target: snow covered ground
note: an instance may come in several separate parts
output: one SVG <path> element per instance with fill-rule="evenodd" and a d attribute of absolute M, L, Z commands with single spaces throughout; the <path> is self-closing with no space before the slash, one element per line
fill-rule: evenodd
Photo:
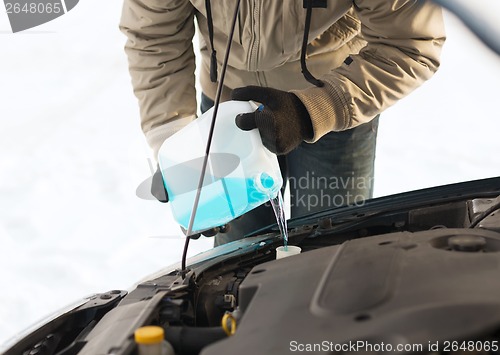
<path fill-rule="evenodd" d="M 64 16 L 37 28 L 16 34 L 11 33 L 6 14 L 0 6 L 0 224 L 0 344 L 44 316 L 85 295 L 115 289 L 127 289 L 141 277 L 180 260 L 183 239 L 166 205 L 137 199 L 134 188 L 150 174 L 148 161 L 150 154 L 139 127 L 138 108 L 131 88 L 123 46 L 126 38 L 117 30 L 122 1 L 82 0 L 74 9 Z M 433 79 L 382 116 L 377 155 L 376 192 L 378 196 L 448 183 L 500 175 L 500 157 L 496 154 L 500 127 L 497 83 L 500 76 L 500 63 L 497 56 L 490 52 L 452 16 L 447 16 L 448 39 L 442 58 L 442 67 Z M 212 240 L 201 239 L 190 246 L 190 256 L 211 247 Z"/>

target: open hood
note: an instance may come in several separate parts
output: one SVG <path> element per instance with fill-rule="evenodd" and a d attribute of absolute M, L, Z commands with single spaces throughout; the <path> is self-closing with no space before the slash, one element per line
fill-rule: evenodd
<path fill-rule="evenodd" d="M 83 304 L 54 318 L 18 340 L 4 354 L 38 354 L 35 349 L 44 348 L 43 354 L 134 354 L 134 330 L 145 324 L 160 324 L 178 354 L 286 354 L 292 351 L 308 351 L 319 354 L 335 352 L 372 351 L 405 353 L 461 350 L 454 345 L 470 341 L 492 349 L 500 346 L 500 284 L 496 276 L 500 271 L 500 214 L 496 212 L 499 207 L 500 177 L 422 190 L 373 200 L 360 207 L 345 207 L 291 221 L 290 244 L 301 246 L 303 254 L 275 261 L 275 248 L 282 243 L 276 225 L 255 235 L 205 252 L 188 261 L 189 272 L 183 279 L 176 265 L 138 284 L 132 292 L 112 291 L 91 297 Z M 236 319 L 235 335 L 227 336 L 219 324 L 227 311 Z"/>

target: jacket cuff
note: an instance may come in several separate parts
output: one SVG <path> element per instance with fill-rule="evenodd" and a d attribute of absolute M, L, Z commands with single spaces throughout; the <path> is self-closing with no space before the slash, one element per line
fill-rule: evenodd
<path fill-rule="evenodd" d="M 158 161 L 158 152 L 161 146 L 165 140 L 194 120 L 196 117 L 194 114 L 189 116 L 185 117 L 169 122 L 145 132 L 145 136 L 147 141 L 149 145 L 152 149 L 154 158 Z"/>
<path fill-rule="evenodd" d="M 341 90 L 327 82 L 323 82 L 326 84 L 322 87 L 313 87 L 303 90 L 292 91 L 302 102 L 308 111 L 313 127 L 313 138 L 307 142 L 312 143 L 317 141 L 324 135 L 332 131 L 341 131 L 350 128 L 352 115 L 350 111 L 350 107 L 349 102 Z"/>

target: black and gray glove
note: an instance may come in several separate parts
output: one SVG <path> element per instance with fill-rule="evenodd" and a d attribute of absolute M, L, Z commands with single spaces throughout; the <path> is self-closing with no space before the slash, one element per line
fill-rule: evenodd
<path fill-rule="evenodd" d="M 253 86 L 234 89 L 231 96 L 232 100 L 248 101 L 252 100 L 263 104 L 263 108 L 259 108 L 256 112 L 241 114 L 236 117 L 236 125 L 243 130 L 259 129 L 262 141 L 265 147 L 274 153 L 279 155 L 286 154 L 293 150 L 303 141 L 307 139 L 312 139 L 313 135 L 313 130 L 310 117 L 306 108 L 297 96 L 291 93 L 275 89 Z"/>
<path fill-rule="evenodd" d="M 165 188 L 164 184 L 163 179 L 159 165 L 157 165 L 157 169 L 153 175 L 151 184 L 151 188 L 150 190 L 152 195 L 159 201 L 163 203 L 167 203 L 169 200 L 168 194 Z"/>

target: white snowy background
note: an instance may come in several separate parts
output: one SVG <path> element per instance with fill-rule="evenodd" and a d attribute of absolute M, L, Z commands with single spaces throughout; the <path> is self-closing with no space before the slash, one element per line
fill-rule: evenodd
<path fill-rule="evenodd" d="M 116 289 L 128 289 L 139 279 L 179 260 L 184 240 L 166 205 L 138 199 L 135 195 L 136 186 L 150 175 L 148 160 L 151 156 L 139 126 L 137 101 L 133 96 L 123 47 L 126 39 L 118 30 L 121 0 L 82 0 L 74 9 L 56 20 L 24 32 L 12 34 L 4 8 L 0 8 L 0 344 L 46 315 L 88 294 Z M 498 87 L 500 68 L 499 58 L 485 47 L 452 16 L 446 15 L 448 38 L 442 57 L 442 67 L 432 80 L 383 114 L 380 125 L 376 167 L 376 197 L 431 186 L 500 175 Z M 190 244 L 190 256 L 211 247 L 212 239 L 201 239 Z M 492 13 L 500 14 L 498 3 Z"/>

